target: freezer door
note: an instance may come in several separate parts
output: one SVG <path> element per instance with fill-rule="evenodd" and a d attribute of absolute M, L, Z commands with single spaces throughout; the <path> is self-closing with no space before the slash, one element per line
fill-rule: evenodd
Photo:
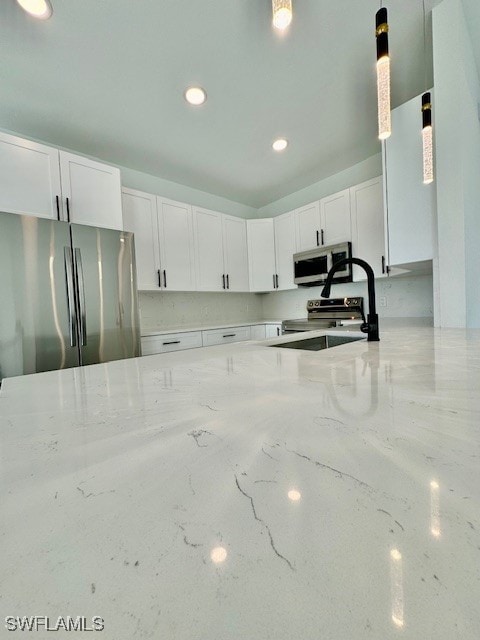
<path fill-rule="evenodd" d="M 81 364 L 91 364 L 138 356 L 140 352 L 140 333 L 139 329 L 133 234 L 111 230 L 71 224 L 72 233 L 76 284 L 77 288 L 78 339 L 80 346 Z"/>
<path fill-rule="evenodd" d="M 73 264 L 70 247 L 69 224 L 40 218 L 0 212 L 0 379 L 8 377 L 76 366 L 80 363 L 76 341 L 76 328 L 73 271 Z"/>

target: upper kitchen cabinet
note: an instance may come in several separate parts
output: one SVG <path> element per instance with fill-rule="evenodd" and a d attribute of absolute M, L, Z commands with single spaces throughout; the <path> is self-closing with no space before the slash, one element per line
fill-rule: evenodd
<path fill-rule="evenodd" d="M 195 291 L 195 256 L 193 229 L 193 218 L 192 209 L 189 205 L 157 197 L 158 223 L 158 232 L 160 251 L 161 287 L 166 291 Z"/>
<path fill-rule="evenodd" d="M 158 239 L 157 210 L 156 196 L 131 189 L 122 188 L 123 218 L 124 230 L 134 232 L 137 275 L 137 286 L 139 290 L 158 290 L 160 286 L 160 265 Z"/>
<path fill-rule="evenodd" d="M 293 211 L 273 218 L 274 228 L 275 255 L 276 271 L 276 289 L 283 290 L 296 289 L 297 287 L 294 282 L 293 256 L 296 252 L 296 235 L 295 212 Z"/>
<path fill-rule="evenodd" d="M 387 178 L 386 187 L 388 214 L 388 235 L 389 247 L 388 264 L 401 266 L 428 260 L 434 258 L 434 223 L 436 202 L 434 184 L 423 185 L 423 165 L 422 142 L 420 127 L 421 121 L 421 95 L 392 110 L 392 135 L 386 142 L 384 174 Z"/>
<path fill-rule="evenodd" d="M 61 189 L 59 163 L 59 150 L 0 132 L 0 211 L 31 215 L 54 219 L 60 218 L 61 210 Z"/>
<path fill-rule="evenodd" d="M 320 205 L 318 201 L 295 210 L 296 228 L 296 239 L 297 251 L 299 252 L 315 248 L 316 246 L 320 246 L 321 240 L 321 236 L 320 231 L 321 227 L 320 210 Z"/>
<path fill-rule="evenodd" d="M 320 246 L 331 245 L 346 242 L 351 240 L 350 195 L 350 188 L 324 198 L 320 200 L 320 218 L 321 222 L 320 235 Z"/>
<path fill-rule="evenodd" d="M 68 220 L 75 223 L 121 230 L 122 220 L 121 182 L 119 169 L 69 153 L 60 151 L 60 167 L 63 199 Z"/>
<path fill-rule="evenodd" d="M 223 235 L 224 262 L 225 280 L 225 285 L 227 290 L 244 292 L 249 291 L 249 281 L 246 220 L 227 215 L 222 215 Z"/>
<path fill-rule="evenodd" d="M 277 286 L 277 276 L 275 258 L 274 223 L 272 218 L 266 218 L 255 220 L 247 220 L 248 254 L 250 287 L 250 291 L 257 292 L 266 292 L 276 290 Z"/>
<path fill-rule="evenodd" d="M 382 176 L 355 186 L 350 189 L 351 208 L 352 244 L 352 256 L 366 261 L 372 268 L 376 277 L 386 276 L 385 247 L 384 218 L 383 189 Z M 366 280 L 366 274 L 362 268 L 354 265 L 353 272 L 353 281 Z"/>
<path fill-rule="evenodd" d="M 223 241 L 222 214 L 212 211 L 193 207 L 194 225 L 196 276 L 197 290 L 202 291 L 220 291 L 226 288 L 226 276 L 224 268 Z"/>

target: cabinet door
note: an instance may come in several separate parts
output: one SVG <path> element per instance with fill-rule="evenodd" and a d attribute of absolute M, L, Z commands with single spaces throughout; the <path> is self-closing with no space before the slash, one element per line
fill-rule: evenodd
<path fill-rule="evenodd" d="M 0 132 L 0 211 L 24 214 L 53 219 L 60 218 L 60 211 L 57 211 L 57 196 L 60 208 L 61 204 L 61 193 L 59 159 L 59 151 L 55 149 Z"/>
<path fill-rule="evenodd" d="M 278 277 L 277 289 L 282 290 L 294 289 L 298 287 L 294 282 L 293 256 L 296 251 L 296 241 L 295 212 L 290 212 L 274 218 L 275 253 L 276 261 L 276 273 Z"/>
<path fill-rule="evenodd" d="M 195 270 L 192 209 L 189 205 L 158 197 L 157 202 L 161 276 L 162 288 L 169 291 L 195 291 Z"/>
<path fill-rule="evenodd" d="M 158 244 L 157 213 L 156 197 L 150 194 L 124 188 L 122 191 L 123 217 L 124 230 L 134 232 L 137 276 L 137 286 L 139 290 L 158 290 L 160 286 L 159 273 L 160 265 Z"/>
<path fill-rule="evenodd" d="M 248 253 L 247 248 L 247 240 L 246 221 L 242 219 L 230 216 L 222 215 L 223 227 L 224 266 L 226 277 L 227 289 L 231 291 L 249 291 Z"/>
<path fill-rule="evenodd" d="M 351 240 L 350 201 L 350 190 L 348 189 L 324 198 L 320 202 L 321 224 L 321 236 L 320 240 L 322 245 L 331 245 L 346 242 Z"/>
<path fill-rule="evenodd" d="M 258 292 L 273 291 L 276 287 L 276 279 L 274 237 L 274 228 L 272 218 L 267 219 L 251 220 L 247 220 L 248 253 L 250 286 L 250 291 Z"/>
<path fill-rule="evenodd" d="M 223 248 L 222 215 L 219 213 L 194 207 L 193 211 L 194 219 L 194 231 L 196 254 L 196 274 L 197 290 L 204 291 L 220 291 L 224 289 L 226 285 L 224 277 L 225 275 L 223 257 Z"/>
<path fill-rule="evenodd" d="M 62 190 L 65 206 L 68 202 L 71 222 L 93 226 L 122 230 L 122 223 L 121 182 L 119 169 L 75 155 L 60 150 L 60 163 Z"/>
<path fill-rule="evenodd" d="M 281 336 L 281 324 L 267 324 L 266 327 L 266 339 L 275 337 L 280 336 Z"/>
<path fill-rule="evenodd" d="M 388 212 L 389 265 L 402 265 L 432 259 L 435 255 L 434 244 L 435 183 L 423 185 L 423 165 L 422 142 L 419 123 L 421 103 L 419 96 L 392 110 L 392 129 L 395 133 L 386 142 L 384 161 L 386 157 L 387 192 Z"/>
<path fill-rule="evenodd" d="M 385 275 L 385 246 L 383 192 L 382 178 L 379 177 L 351 188 L 351 214 L 353 235 L 352 240 L 352 255 L 365 261 L 372 267 L 376 278 Z M 366 280 L 366 275 L 363 269 L 354 266 L 353 273 L 353 281 Z"/>
<path fill-rule="evenodd" d="M 319 202 L 318 201 L 296 210 L 295 214 L 296 222 L 296 228 L 297 232 L 296 237 L 297 251 L 299 252 L 315 248 L 316 246 L 320 246 L 320 231 L 321 227 Z"/>

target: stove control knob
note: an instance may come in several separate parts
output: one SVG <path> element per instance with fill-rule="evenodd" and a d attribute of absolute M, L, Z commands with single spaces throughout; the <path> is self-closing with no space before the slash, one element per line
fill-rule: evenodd
<path fill-rule="evenodd" d="M 319 307 L 320 306 L 320 302 L 318 301 L 316 301 L 315 304 L 316 307 Z"/>

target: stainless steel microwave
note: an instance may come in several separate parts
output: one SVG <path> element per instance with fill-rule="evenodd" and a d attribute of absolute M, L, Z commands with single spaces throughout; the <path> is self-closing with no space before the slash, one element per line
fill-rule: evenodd
<path fill-rule="evenodd" d="M 318 247 L 314 249 L 295 254 L 293 255 L 294 265 L 294 283 L 305 287 L 317 286 L 325 282 L 329 271 L 335 263 L 342 259 L 352 257 L 352 249 L 350 241 L 327 247 Z M 352 282 L 352 265 L 347 265 L 336 273 L 333 279 L 333 283 Z"/>

